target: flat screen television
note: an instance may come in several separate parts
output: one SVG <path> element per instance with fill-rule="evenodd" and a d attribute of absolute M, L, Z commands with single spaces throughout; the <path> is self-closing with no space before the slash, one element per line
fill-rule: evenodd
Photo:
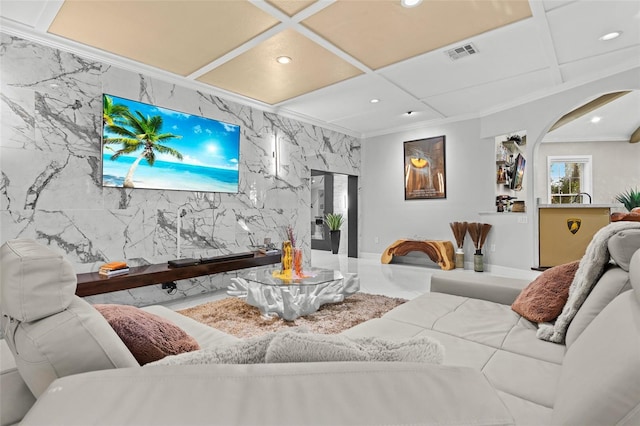
<path fill-rule="evenodd" d="M 240 126 L 147 104 L 111 95 L 103 94 L 102 177 L 103 187 L 114 187 L 237 193 L 239 185 L 239 172 L 238 168 L 240 141 Z"/>

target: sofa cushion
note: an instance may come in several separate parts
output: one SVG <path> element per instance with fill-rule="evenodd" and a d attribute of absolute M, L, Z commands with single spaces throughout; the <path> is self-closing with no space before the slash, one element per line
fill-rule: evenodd
<path fill-rule="evenodd" d="M 509 309 L 509 306 L 483 300 L 460 298 L 465 301 L 457 308 L 441 318 L 434 326 L 434 330 L 449 334 L 471 341 L 497 348 L 501 347 L 505 338 L 521 317 Z M 456 296 L 448 296 L 453 298 Z"/>
<path fill-rule="evenodd" d="M 551 321 L 558 317 L 568 298 L 569 293 L 569 289 L 579 265 L 579 261 L 576 261 L 553 267 L 545 271 L 527 286 L 519 295 L 511 306 L 513 310 L 529 320 L 537 323 Z"/>
<path fill-rule="evenodd" d="M 625 271 L 629 271 L 630 260 L 633 255 L 640 247 L 640 229 L 628 229 L 619 232 L 610 238 L 608 242 L 608 247 L 612 260 Z"/>
<path fill-rule="evenodd" d="M 571 346 L 578 337 L 597 315 L 613 300 L 620 294 L 630 289 L 629 274 L 619 267 L 612 266 L 605 272 L 591 292 L 569 326 L 567 330 L 565 343 L 567 347 Z"/>
<path fill-rule="evenodd" d="M 62 311 L 68 307 L 75 294 L 77 282 L 75 271 L 69 262 L 60 254 L 30 239 L 17 239 L 8 241 L 0 247 L 0 261 L 2 265 L 0 269 L 0 306 L 2 313 L 22 322 L 34 321 Z"/>
<path fill-rule="evenodd" d="M 153 314 L 132 306 L 112 304 L 98 304 L 94 306 L 105 318 L 136 359 L 140 365 L 159 360 L 169 355 L 175 355 L 200 349 L 199 345 L 196 340 L 170 321 Z"/>
<path fill-rule="evenodd" d="M 630 291 L 620 295 L 606 307 L 591 323 L 568 349 L 561 374 L 551 424 L 600 425 L 640 425 L 640 332 L 640 304 Z"/>
<path fill-rule="evenodd" d="M 537 324 L 521 317 L 517 324 L 514 326 L 506 337 L 501 348 L 507 351 L 531 357 L 561 365 L 566 349 L 564 345 L 559 345 L 541 340 L 536 337 L 537 328 Z"/>
<path fill-rule="evenodd" d="M 517 354 L 499 349 L 481 370 L 496 389 L 513 395 L 523 399 L 549 408 L 553 408 L 557 383 L 562 369 L 561 365 Z"/>

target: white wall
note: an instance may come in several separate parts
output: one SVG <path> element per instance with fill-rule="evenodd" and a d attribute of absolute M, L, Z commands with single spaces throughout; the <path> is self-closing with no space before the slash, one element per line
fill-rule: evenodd
<path fill-rule="evenodd" d="M 380 253 L 397 239 L 412 238 L 442 240 L 454 240 L 448 223 L 456 221 L 482 221 L 479 211 L 490 211 L 494 209 L 493 202 L 495 157 L 493 140 L 479 140 L 478 136 L 480 128 L 479 120 L 470 120 L 421 130 L 417 130 L 371 138 L 363 141 L 362 192 L 362 251 Z M 445 135 L 446 189 L 447 199 L 404 200 L 403 141 Z M 466 253 L 471 253 L 471 243 L 469 239 L 465 244 Z"/>
<path fill-rule="evenodd" d="M 640 67 L 628 71 L 604 77 L 595 82 L 571 88 L 562 93 L 536 99 L 529 103 L 477 119 L 454 123 L 430 126 L 409 131 L 368 138 L 362 140 L 362 234 L 361 247 L 363 252 L 380 253 L 397 238 L 454 239 L 448 223 L 461 220 L 486 222 L 493 225 L 485 247 L 486 263 L 497 266 L 526 269 L 537 266 L 537 213 L 534 205 L 532 172 L 538 160 L 535 154 L 538 144 L 554 122 L 567 112 L 601 94 L 619 90 L 640 89 Z M 403 195 L 403 172 L 402 141 L 446 135 L 447 196 L 446 200 L 419 200 L 405 201 Z M 525 174 L 525 185 L 527 189 L 527 214 L 478 214 L 482 212 L 494 211 L 495 169 L 494 136 L 520 130 L 527 131 L 527 168 Z M 465 247 L 468 262 L 472 246 L 468 238 Z M 495 253 L 489 250 L 495 244 Z"/>

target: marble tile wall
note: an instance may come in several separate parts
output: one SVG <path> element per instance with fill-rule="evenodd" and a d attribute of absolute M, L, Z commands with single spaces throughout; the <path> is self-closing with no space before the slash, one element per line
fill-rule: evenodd
<path fill-rule="evenodd" d="M 279 243 L 287 225 L 292 225 L 308 260 L 310 255 L 310 170 L 315 169 L 355 175 L 360 174 L 360 141 L 356 138 L 228 101 L 216 96 L 87 59 L 31 41 L 0 33 L 0 243 L 13 238 L 32 238 L 65 253 L 78 272 L 96 271 L 103 262 L 125 259 L 132 265 L 164 262 L 178 257 L 178 220 L 180 213 L 180 257 L 197 257 L 245 251 L 250 242 L 248 233 L 237 224 L 242 217 L 260 243 L 266 236 Z M 101 187 L 102 93 L 114 95 L 241 125 L 240 191 L 236 194 L 113 188 Z M 227 273 L 178 282 L 178 294 L 169 296 L 159 285 L 89 297 L 89 301 L 145 305 L 223 288 L 230 278 Z M 275 136 L 280 142 L 280 167 L 276 174 L 274 156 Z"/>

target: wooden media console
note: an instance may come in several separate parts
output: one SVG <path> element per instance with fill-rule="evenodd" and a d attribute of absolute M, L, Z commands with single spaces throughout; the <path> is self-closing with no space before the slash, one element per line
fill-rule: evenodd
<path fill-rule="evenodd" d="M 280 263 L 281 259 L 280 253 L 267 255 L 256 252 L 253 257 L 186 266 L 178 267 L 169 267 L 167 263 L 130 267 L 129 273 L 113 277 L 106 277 L 94 272 L 77 274 L 77 284 L 76 295 L 82 297 L 152 285 L 165 283 L 207 275 L 272 264 Z"/>

